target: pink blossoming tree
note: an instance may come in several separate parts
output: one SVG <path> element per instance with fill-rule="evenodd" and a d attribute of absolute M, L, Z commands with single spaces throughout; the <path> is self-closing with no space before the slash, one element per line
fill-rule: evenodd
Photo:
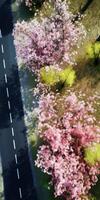
<path fill-rule="evenodd" d="M 39 133 L 45 144 L 40 147 L 37 155 L 36 166 L 42 169 L 44 173 L 51 175 L 52 183 L 54 186 L 55 193 L 55 197 L 60 196 L 67 200 L 81 200 L 88 194 L 89 190 L 97 181 L 97 176 L 100 172 L 100 162 L 96 162 L 92 165 L 86 162 L 84 156 L 84 152 L 85 148 L 92 146 L 94 144 L 100 143 L 100 129 L 96 124 L 96 120 L 93 116 L 94 111 L 92 103 L 94 99 L 92 96 L 86 104 L 83 98 L 79 100 L 74 92 L 67 97 L 65 96 L 59 100 L 59 96 L 56 98 L 53 94 L 43 95 L 40 100 L 39 107 Z M 57 108 L 58 102 L 63 105 L 59 112 Z"/>
<path fill-rule="evenodd" d="M 19 60 L 32 70 L 35 71 L 35 69 L 45 65 L 53 65 L 65 63 L 72 64 L 74 63 L 74 56 L 76 53 L 75 49 L 77 48 L 82 40 L 85 36 L 85 31 L 83 26 L 80 22 L 76 24 L 72 22 L 72 18 L 73 16 L 69 9 L 68 3 L 65 1 L 58 0 L 53 2 L 54 6 L 53 12 L 52 12 L 51 16 L 46 18 L 42 18 L 39 20 L 36 18 L 28 22 L 23 21 L 21 22 L 17 22 L 15 26 L 14 32 L 16 51 L 17 49 L 17 56 Z"/>

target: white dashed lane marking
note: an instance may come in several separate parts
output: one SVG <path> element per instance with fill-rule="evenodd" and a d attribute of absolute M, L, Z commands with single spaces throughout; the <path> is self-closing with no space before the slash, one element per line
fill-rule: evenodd
<path fill-rule="evenodd" d="M 12 123 L 12 115 L 13 114 L 9 113 L 10 119 L 10 123 Z"/>
<path fill-rule="evenodd" d="M 10 101 L 8 99 L 8 107 L 10 111 L 11 108 Z"/>
<path fill-rule="evenodd" d="M 22 199 L 22 192 L 20 186 L 19 189 L 20 199 Z"/>
<path fill-rule="evenodd" d="M 3 59 L 3 65 L 4 69 L 6 69 L 6 65 L 4 57 Z"/>
<path fill-rule="evenodd" d="M 5 78 L 5 81 L 7 85 L 7 76 L 5 72 L 5 76 L 4 74 Z"/>
<path fill-rule="evenodd" d="M 8 101 L 9 114 L 10 120 L 11 125 L 13 121 L 11 111 L 11 104 L 9 98 L 10 97 L 9 92 L 8 85 L 7 87 L 8 81 L 6 71 L 6 62 L 4 58 L 3 57 L 3 61 L 1 62 L 3 62 L 3 66 L 5 71 L 4 75 L 6 86 L 6 92 L 8 100 Z M 13 141 L 13 146 L 15 153 L 14 154 L 16 166 L 18 163 L 18 158 L 16 152 L 16 143 L 14 137 L 15 135 L 13 126 L 12 125 L 11 130 Z M 16 169 L 18 181 L 20 178 L 19 170 L 17 167 Z M 5 52 L 4 51 L 4 47 L 2 43 L 1 46 L 1 51 L 3 56 Z M 21 200 L 22 198 L 22 191 L 20 187 L 19 188 L 19 194 Z M 0 38 L 2 38 L 2 34 L 0 29 Z"/>
<path fill-rule="evenodd" d="M 2 43 L 1 45 L 1 50 L 3 54 L 4 52 L 4 48 Z"/>
<path fill-rule="evenodd" d="M 14 138 L 14 128 L 12 126 L 11 131 L 12 131 L 12 135 Z"/>
<path fill-rule="evenodd" d="M 16 148 L 16 144 L 14 139 L 13 138 L 13 143 L 14 151 Z"/>
<path fill-rule="evenodd" d="M 19 173 L 19 169 L 17 167 L 17 178 L 20 179 Z"/>
<path fill-rule="evenodd" d="M 9 99 L 9 92 L 8 87 L 6 87 L 7 96 Z"/>
<path fill-rule="evenodd" d="M 0 31 L 0 38 L 2 38 L 1 28 Z"/>
<path fill-rule="evenodd" d="M 15 154 L 15 161 L 17 165 L 18 163 L 17 154 Z"/>

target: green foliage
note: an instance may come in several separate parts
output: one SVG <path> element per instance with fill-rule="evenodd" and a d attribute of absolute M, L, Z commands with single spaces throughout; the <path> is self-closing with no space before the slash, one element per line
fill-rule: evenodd
<path fill-rule="evenodd" d="M 100 162 L 100 144 L 96 144 L 92 145 L 92 146 L 85 149 L 85 161 L 90 164 L 93 165 L 97 162 Z"/>
<path fill-rule="evenodd" d="M 69 67 L 63 70 L 59 73 L 60 80 L 63 84 L 64 81 L 66 85 L 72 86 L 76 77 L 75 72 L 71 67 Z"/>
<path fill-rule="evenodd" d="M 96 200 L 96 197 L 91 197 L 90 200 Z"/>
<path fill-rule="evenodd" d="M 37 136 L 34 132 L 34 128 L 32 133 L 32 129 L 31 131 L 28 135 L 29 145 L 30 143 L 31 147 L 35 148 L 33 147 L 36 146 L 37 142 Z"/>
<path fill-rule="evenodd" d="M 59 77 L 58 72 L 54 69 L 50 69 L 52 68 L 47 69 L 44 67 L 40 70 L 40 74 L 42 82 L 46 84 L 51 86 L 55 84 L 57 84 L 55 83 L 59 81 Z"/>
<path fill-rule="evenodd" d="M 55 69 L 51 67 L 48 68 L 48 69 L 44 67 L 40 70 L 40 74 L 42 82 L 46 84 L 46 85 L 53 86 L 60 82 L 66 84 L 64 85 L 72 86 L 74 82 L 76 77 L 75 72 L 72 68 L 73 67 L 68 66 L 70 67 L 67 67 L 66 69 L 59 71 L 58 71 Z"/>
<path fill-rule="evenodd" d="M 89 57 L 89 58 L 94 59 L 96 58 L 100 58 L 100 42 L 94 42 L 96 43 L 89 44 L 87 47 L 87 53 Z"/>

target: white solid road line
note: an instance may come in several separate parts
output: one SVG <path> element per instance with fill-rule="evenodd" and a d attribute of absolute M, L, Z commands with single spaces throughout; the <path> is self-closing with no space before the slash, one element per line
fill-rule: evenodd
<path fill-rule="evenodd" d="M 14 137 L 14 128 L 13 127 L 11 128 L 12 132 L 12 136 Z"/>
<path fill-rule="evenodd" d="M 17 176 L 19 180 L 20 178 L 19 173 L 19 169 L 17 167 Z"/>
<path fill-rule="evenodd" d="M 7 76 L 5 72 L 5 81 L 7 84 Z"/>
<path fill-rule="evenodd" d="M 6 87 L 7 96 L 9 99 L 9 92 L 8 87 Z"/>
<path fill-rule="evenodd" d="M 4 52 L 4 48 L 2 43 L 1 45 L 1 50 L 3 54 Z"/>
<path fill-rule="evenodd" d="M 10 123 L 12 123 L 12 115 L 13 114 L 9 113 L 10 119 Z"/>
<path fill-rule="evenodd" d="M 18 163 L 17 154 L 15 154 L 15 161 L 17 165 Z"/>
<path fill-rule="evenodd" d="M 13 143 L 14 151 L 16 148 L 16 144 L 14 139 L 13 138 Z"/>
<path fill-rule="evenodd" d="M 19 189 L 20 199 L 22 199 L 22 192 L 20 186 Z"/>

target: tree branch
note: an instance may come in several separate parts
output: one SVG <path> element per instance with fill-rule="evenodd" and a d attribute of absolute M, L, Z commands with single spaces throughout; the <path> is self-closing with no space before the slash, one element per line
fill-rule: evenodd
<path fill-rule="evenodd" d="M 89 7 L 93 1 L 94 0 L 87 0 L 86 4 L 83 6 L 75 16 L 72 21 L 74 22 L 79 20 L 80 16 L 84 14 L 84 13 Z"/>

